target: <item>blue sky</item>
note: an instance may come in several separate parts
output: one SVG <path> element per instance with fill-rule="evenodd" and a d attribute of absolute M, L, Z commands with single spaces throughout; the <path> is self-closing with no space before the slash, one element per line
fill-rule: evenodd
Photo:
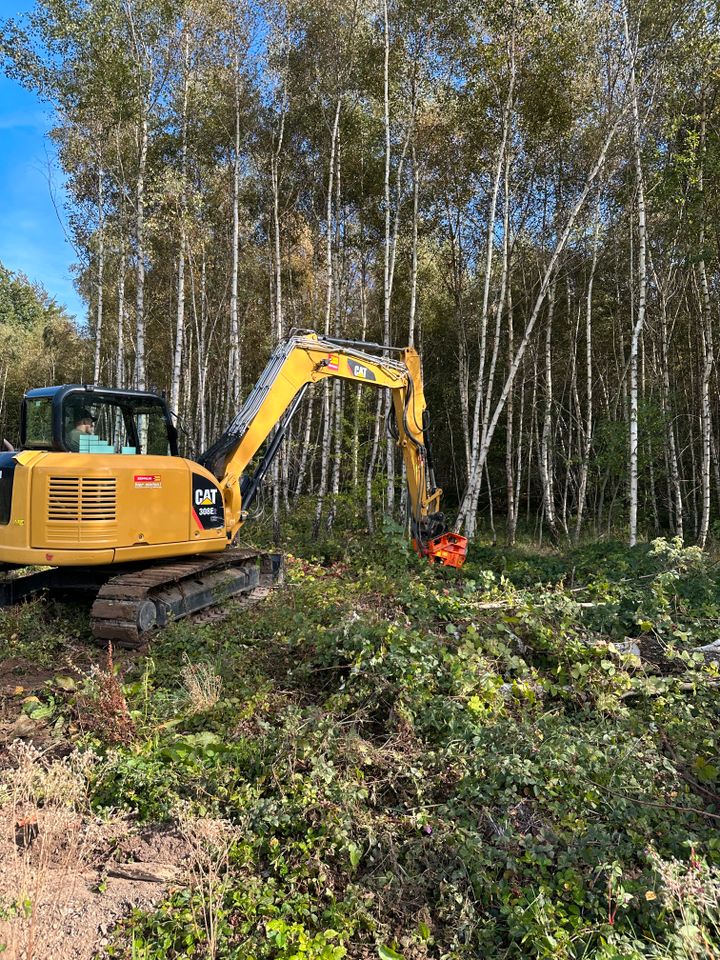
<path fill-rule="evenodd" d="M 65 228 L 65 199 L 62 174 L 51 142 L 46 135 L 52 124 L 52 113 L 48 106 L 0 71 L 0 243 L 0 262 L 10 270 L 24 272 L 30 280 L 40 282 L 55 299 L 83 322 L 86 308 L 74 288 L 70 268 L 76 257 Z M 32 2 L 0 0 L 0 19 L 5 20 L 31 8 Z"/>

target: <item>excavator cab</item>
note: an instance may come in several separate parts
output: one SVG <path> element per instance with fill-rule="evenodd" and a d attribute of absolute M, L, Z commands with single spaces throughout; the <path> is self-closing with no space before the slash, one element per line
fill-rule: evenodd
<path fill-rule="evenodd" d="M 21 449 L 100 454 L 178 456 L 177 435 L 164 398 L 150 392 L 112 389 L 76 385 L 31 389 L 24 397 L 21 413 Z"/>

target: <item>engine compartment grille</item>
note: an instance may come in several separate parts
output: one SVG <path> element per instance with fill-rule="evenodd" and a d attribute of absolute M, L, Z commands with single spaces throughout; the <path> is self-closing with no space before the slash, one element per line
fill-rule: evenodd
<path fill-rule="evenodd" d="M 48 521 L 96 521 L 111 522 L 116 520 L 117 492 L 117 478 L 105 477 L 50 477 L 48 484 Z"/>

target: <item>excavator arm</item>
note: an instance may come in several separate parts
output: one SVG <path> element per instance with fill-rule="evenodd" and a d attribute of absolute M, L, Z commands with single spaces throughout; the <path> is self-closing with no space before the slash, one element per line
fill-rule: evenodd
<path fill-rule="evenodd" d="M 419 354 L 411 347 L 393 350 L 397 358 L 366 352 L 370 350 L 385 351 L 381 345 L 322 338 L 310 331 L 294 331 L 274 351 L 265 369 L 237 415 L 224 433 L 200 458 L 199 462 L 216 476 L 222 492 L 229 537 L 234 538 L 247 516 L 247 510 L 280 445 L 289 423 L 309 386 L 331 376 L 391 390 L 395 417 L 393 435 L 402 453 L 406 467 L 413 542 L 417 552 L 433 561 L 452 566 L 462 566 L 467 550 L 466 539 L 448 531 L 440 507 L 441 490 L 436 485 L 427 435 L 427 417 Z M 246 474 L 247 468 L 261 447 L 271 436 L 264 456 L 252 475 Z"/>

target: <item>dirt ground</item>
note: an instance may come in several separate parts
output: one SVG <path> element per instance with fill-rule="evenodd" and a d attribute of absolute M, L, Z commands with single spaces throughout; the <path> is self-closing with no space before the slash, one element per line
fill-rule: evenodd
<path fill-rule="evenodd" d="M 57 843 L 53 850 L 40 850 L 44 823 L 40 821 L 30 829 L 15 824 L 14 838 L 5 834 L 0 840 L 0 897 L 5 904 L 26 898 L 35 904 L 30 914 L 0 921 L 0 944 L 7 945 L 2 957 L 8 960 L 92 960 L 109 941 L 109 935 L 115 924 L 135 908 L 148 909 L 154 905 L 182 875 L 187 849 L 185 840 L 171 830 L 160 827 L 139 827 L 125 820 L 117 820 L 110 823 L 84 822 L 68 825 L 80 842 Z"/>
<path fill-rule="evenodd" d="M 186 839 L 172 829 L 162 825 L 139 825 L 126 817 L 104 821 L 79 816 L 69 811 L 29 809 L 27 815 L 11 803 L 3 805 L 0 797 L 0 945 L 4 945 L 3 960 L 88 960 L 101 954 L 115 925 L 135 908 L 149 909 L 181 878 L 188 851 Z M 19 742 L 38 750 L 44 764 L 72 753 L 72 746 L 46 723 L 33 720 L 21 710 L 24 696 L 40 689 L 60 671 L 46 670 L 19 660 L 7 660 L 0 665 L 0 769 L 13 769 L 13 751 Z"/>

